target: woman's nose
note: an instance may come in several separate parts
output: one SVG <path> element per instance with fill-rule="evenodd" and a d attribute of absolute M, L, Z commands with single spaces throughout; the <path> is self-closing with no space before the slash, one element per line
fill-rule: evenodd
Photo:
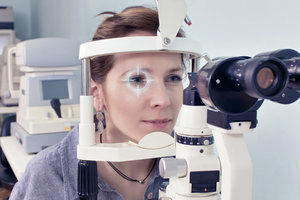
<path fill-rule="evenodd" d="M 151 107 L 159 107 L 163 108 L 168 107 L 171 103 L 170 91 L 168 91 L 168 87 L 167 89 L 164 83 L 155 83 L 152 85 L 150 97 L 151 97 L 150 103 Z"/>

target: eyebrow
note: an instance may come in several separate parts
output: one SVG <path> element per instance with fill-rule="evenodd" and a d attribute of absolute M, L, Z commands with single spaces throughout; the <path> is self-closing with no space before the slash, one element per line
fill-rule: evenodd
<path fill-rule="evenodd" d="M 182 66 L 180 67 L 171 68 L 171 69 L 166 72 L 169 73 L 183 72 L 184 70 Z M 141 67 L 143 66 L 139 67 L 140 70 L 144 70 L 150 73 L 152 72 L 152 69 L 145 67 Z M 121 76 L 123 76 L 127 73 L 133 69 L 135 68 L 133 68 L 121 74 Z"/>
<path fill-rule="evenodd" d="M 173 68 L 168 71 L 169 72 L 177 72 L 184 71 L 183 67 L 176 67 L 178 68 Z"/>
<path fill-rule="evenodd" d="M 177 67 L 171 68 L 171 69 L 167 71 L 167 73 L 171 73 L 176 72 L 184 71 L 184 70 L 182 66 L 181 67 Z M 150 69 L 146 67 L 140 67 L 141 70 L 144 70 L 150 73 L 152 72 L 152 69 Z"/>

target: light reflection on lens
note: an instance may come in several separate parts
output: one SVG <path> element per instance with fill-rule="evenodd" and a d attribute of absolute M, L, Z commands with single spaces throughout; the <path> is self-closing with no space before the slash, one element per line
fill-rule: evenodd
<path fill-rule="evenodd" d="M 275 77 L 273 72 L 270 68 L 266 67 L 265 67 L 261 69 L 260 69 L 256 76 L 256 80 L 259 87 L 263 89 L 269 88 L 273 84 Z"/>

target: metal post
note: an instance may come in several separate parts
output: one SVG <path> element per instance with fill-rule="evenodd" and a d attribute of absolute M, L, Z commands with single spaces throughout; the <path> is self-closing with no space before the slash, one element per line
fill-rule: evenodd
<path fill-rule="evenodd" d="M 82 69 L 81 74 L 82 72 L 81 76 L 82 86 L 81 94 L 84 96 L 88 96 L 90 92 L 89 93 L 90 87 L 90 59 L 88 58 L 86 58 L 81 61 L 81 71 Z"/>

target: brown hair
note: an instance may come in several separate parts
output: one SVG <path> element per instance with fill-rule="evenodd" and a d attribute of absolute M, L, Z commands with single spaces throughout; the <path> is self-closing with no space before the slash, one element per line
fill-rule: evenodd
<path fill-rule="evenodd" d="M 94 35 L 92 40 L 99 40 L 120 37 L 125 37 L 132 33 L 136 31 L 145 31 L 156 35 L 159 25 L 158 12 L 153 9 L 140 6 L 131 7 L 124 9 L 121 13 L 107 12 L 100 13 L 99 15 L 107 14 L 111 14 L 112 16 L 105 19 L 98 27 Z M 102 83 L 104 82 L 107 74 L 113 66 L 114 62 L 114 55 L 109 55 L 107 56 L 101 56 L 95 57 L 90 59 L 91 67 L 91 77 L 95 82 Z M 180 37 L 184 37 L 184 33 L 181 29 L 176 36 Z"/>

